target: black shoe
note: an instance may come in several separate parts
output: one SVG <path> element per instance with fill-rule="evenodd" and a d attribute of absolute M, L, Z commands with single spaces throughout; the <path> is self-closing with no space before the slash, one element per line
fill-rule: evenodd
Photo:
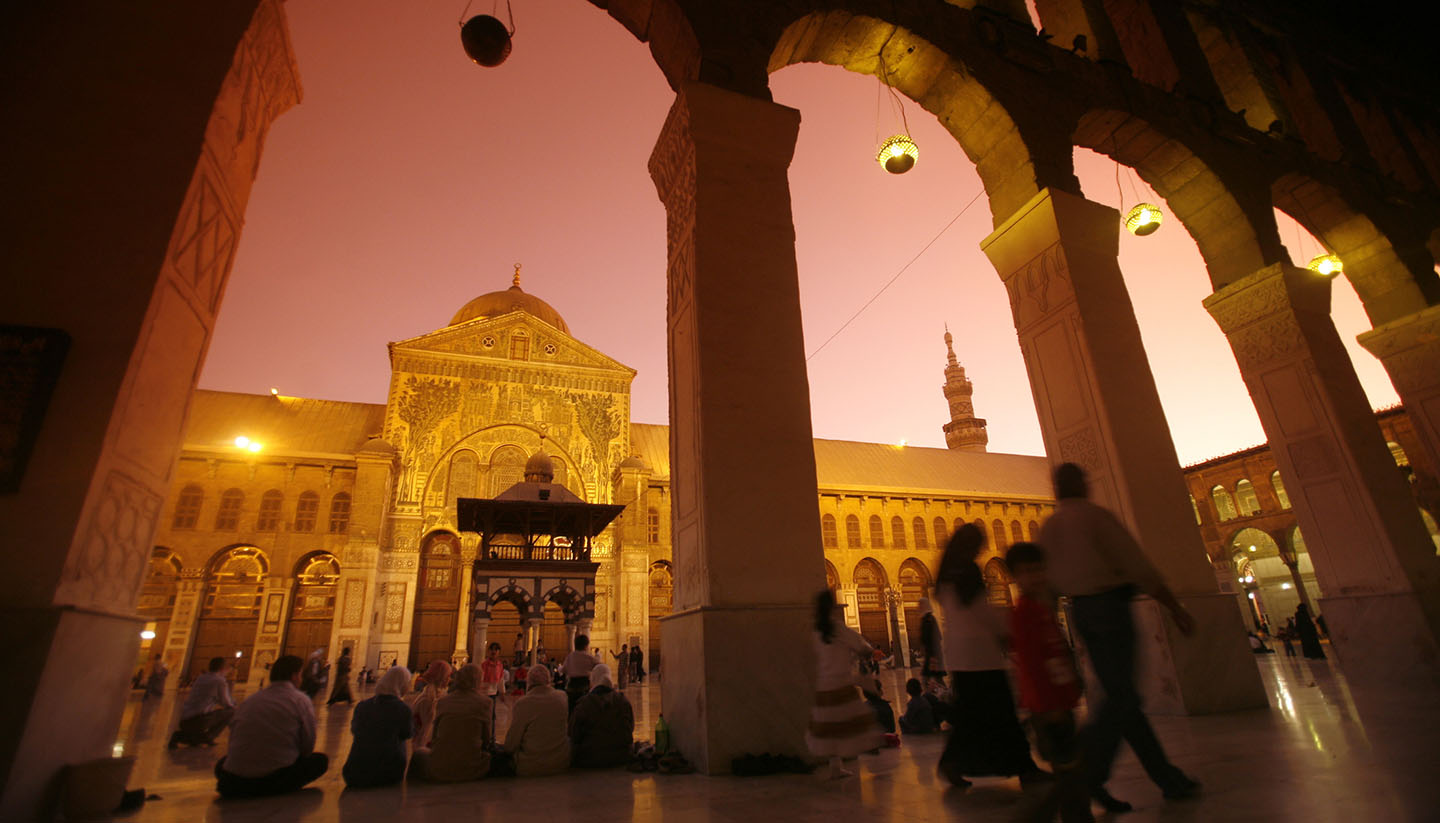
<path fill-rule="evenodd" d="M 1117 814 L 1129 812 L 1133 810 L 1132 804 L 1114 797 L 1104 787 L 1099 787 L 1092 790 L 1091 797 L 1096 802 L 1108 813 Z"/>
<path fill-rule="evenodd" d="M 1199 794 L 1203 786 L 1198 782 L 1182 774 L 1177 777 L 1176 781 L 1163 789 L 1163 795 L 1166 800 L 1181 800 L 1191 798 Z"/>

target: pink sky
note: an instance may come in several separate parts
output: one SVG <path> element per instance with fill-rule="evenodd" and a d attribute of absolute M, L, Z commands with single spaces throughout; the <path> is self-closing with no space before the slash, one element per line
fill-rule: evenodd
<path fill-rule="evenodd" d="M 485 70 L 469 62 L 459 46 L 456 19 L 462 5 L 357 0 L 340 9 L 319 0 L 286 2 L 305 102 L 279 119 L 269 135 L 231 279 L 200 385 L 207 388 L 383 403 L 389 383 L 385 344 L 441 328 L 459 307 L 478 294 L 508 287 L 513 263 L 524 263 L 523 286 L 561 311 L 576 337 L 640 371 L 632 389 L 635 421 L 666 421 L 664 215 L 645 165 L 673 96 L 645 48 L 605 13 L 580 0 L 517 7 L 515 49 L 503 67 Z M 1041 454 L 1041 437 L 1003 286 L 978 245 L 992 227 L 983 196 L 875 303 L 809 363 L 814 429 L 817 437 L 943 446 L 943 331 L 947 322 L 974 388 L 977 414 L 988 419 L 991 451 Z M 906 101 L 921 160 L 909 175 L 889 176 L 875 164 L 877 81 L 833 67 L 802 64 L 772 76 L 775 100 L 802 111 L 801 133 L 790 172 L 807 351 L 812 352 L 928 242 L 981 188 L 972 164 L 932 117 Z M 1174 219 L 1148 239 L 1122 234 L 1120 259 L 1180 459 L 1189 463 L 1261 442 L 1264 437 L 1228 346 L 1199 303 L 1211 290 L 1195 244 Z M 1387 375 L 1353 340 L 1370 326 L 1346 280 L 1334 286 L 1334 318 L 1374 406 L 1396 402 Z M 1081 149 L 1076 169 L 1088 198 L 1118 206 L 1113 162 Z M 1320 246 L 1284 219 L 1281 238 L 1303 264 Z M 895 130 L 887 112 L 880 130 Z"/>

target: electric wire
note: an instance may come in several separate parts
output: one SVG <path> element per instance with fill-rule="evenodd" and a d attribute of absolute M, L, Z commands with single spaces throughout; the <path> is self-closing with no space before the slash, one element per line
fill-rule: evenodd
<path fill-rule="evenodd" d="M 948 222 L 907 262 L 893 276 L 818 347 L 805 358 L 807 363 L 821 352 L 862 314 L 882 295 L 923 255 L 986 193 L 982 187 L 971 200 Z"/>

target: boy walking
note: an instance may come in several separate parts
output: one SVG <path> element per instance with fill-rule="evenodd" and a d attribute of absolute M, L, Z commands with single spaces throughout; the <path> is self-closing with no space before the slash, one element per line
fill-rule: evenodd
<path fill-rule="evenodd" d="M 1077 742 L 1074 710 L 1080 695 L 1079 681 L 1070 649 L 1059 628 L 1053 610 L 1054 597 L 1047 582 L 1044 554 L 1038 545 L 1022 541 L 1010 547 L 1005 560 L 1022 593 L 1011 615 L 1012 652 L 1015 658 L 1020 705 L 1027 709 L 1040 753 L 1051 764 L 1057 780 L 1049 786 L 1033 818 L 1038 821 L 1053 820 L 1057 812 L 1064 823 L 1093 820 Z"/>

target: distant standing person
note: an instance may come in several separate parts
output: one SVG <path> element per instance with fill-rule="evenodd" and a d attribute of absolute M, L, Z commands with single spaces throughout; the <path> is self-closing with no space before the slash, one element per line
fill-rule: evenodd
<path fill-rule="evenodd" d="M 1005 615 L 987 601 L 984 578 L 975 560 L 986 542 L 983 532 L 974 524 L 964 524 L 950 536 L 941 561 L 936 589 L 946 620 L 943 656 L 951 677 L 952 701 L 949 720 L 952 729 L 939 762 L 939 773 L 956 786 L 969 786 L 968 776 L 1019 776 L 1024 785 L 1047 777 L 1030 756 L 1030 746 L 1017 717 L 1008 678 L 1003 640 L 1008 631 Z"/>
<path fill-rule="evenodd" d="M 195 680 L 182 706 L 180 723 L 169 739 L 167 748 L 174 749 L 181 743 L 189 745 L 213 745 L 216 738 L 230 722 L 234 714 L 234 702 L 226 675 L 231 669 L 230 659 L 216 656 L 210 659 L 206 672 Z"/>
<path fill-rule="evenodd" d="M 512 646 L 512 650 L 514 657 L 513 665 L 517 668 L 521 666 L 525 661 L 526 653 L 527 652 L 524 631 L 517 633 L 516 638 Z"/>
<path fill-rule="evenodd" d="M 338 702 L 354 703 L 350 687 L 349 676 L 352 666 L 351 649 L 347 647 L 343 649 L 341 654 L 334 667 L 335 681 L 327 705 L 331 705 Z"/>
<path fill-rule="evenodd" d="M 645 678 L 644 665 L 644 658 L 641 646 L 637 643 L 631 647 L 630 655 L 632 670 L 632 676 L 635 682 L 643 682 Z"/>
<path fill-rule="evenodd" d="M 617 652 L 611 652 L 612 656 L 616 661 L 615 671 L 617 682 L 616 687 L 623 690 L 628 684 L 631 666 L 630 661 L 630 654 L 628 644 L 622 644 L 621 649 Z"/>
<path fill-rule="evenodd" d="M 575 649 L 568 654 L 562 663 L 561 670 L 566 679 L 566 689 L 570 712 L 573 712 L 575 705 L 590 689 L 590 674 L 598 662 L 588 651 L 589 640 L 588 636 L 581 634 L 575 637 Z"/>
<path fill-rule="evenodd" d="M 1297 606 L 1294 618 L 1296 631 L 1301 643 L 1301 649 L 1303 656 L 1309 659 L 1325 659 L 1325 654 L 1320 644 L 1319 636 L 1315 624 L 1312 620 L 1307 606 L 1302 602 Z"/>
<path fill-rule="evenodd" d="M 1196 795 L 1201 786 L 1171 763 L 1143 712 L 1135 680 L 1136 636 L 1130 600 L 1143 591 L 1168 610 L 1181 632 L 1188 636 L 1194 629 L 1193 619 L 1175 598 L 1131 534 L 1112 512 L 1088 500 L 1088 487 L 1083 469 L 1072 463 L 1064 463 L 1053 472 L 1057 507 L 1042 527 L 1039 541 L 1049 562 L 1050 578 L 1058 593 L 1071 596 L 1075 626 L 1082 639 L 1103 692 L 1082 732 L 1083 757 L 1091 795 L 1110 812 L 1130 810 L 1130 804 L 1113 798 L 1105 788 L 1121 739 L 1127 741 L 1151 780 L 1159 786 L 1168 800 Z"/>
<path fill-rule="evenodd" d="M 168 677 L 169 670 L 161 654 L 156 653 L 150 674 L 146 682 L 146 690 L 143 699 L 151 697 L 163 697 L 165 683 Z"/>
<path fill-rule="evenodd" d="M 927 598 L 921 598 L 918 605 L 921 616 L 921 643 L 923 650 L 921 680 L 923 685 L 932 680 L 943 680 L 944 676 L 943 660 L 941 651 L 942 639 L 938 621 L 933 612 L 931 601 Z"/>
<path fill-rule="evenodd" d="M 219 794 L 225 798 L 252 797 L 279 794 L 297 790 L 322 775 L 329 768 L 326 754 L 314 752 L 316 721 L 313 703 L 298 688 L 304 663 L 297 656 L 283 655 L 271 666 L 269 686 L 244 700 L 236 710 L 227 754 L 216 763 L 214 770 Z"/>

